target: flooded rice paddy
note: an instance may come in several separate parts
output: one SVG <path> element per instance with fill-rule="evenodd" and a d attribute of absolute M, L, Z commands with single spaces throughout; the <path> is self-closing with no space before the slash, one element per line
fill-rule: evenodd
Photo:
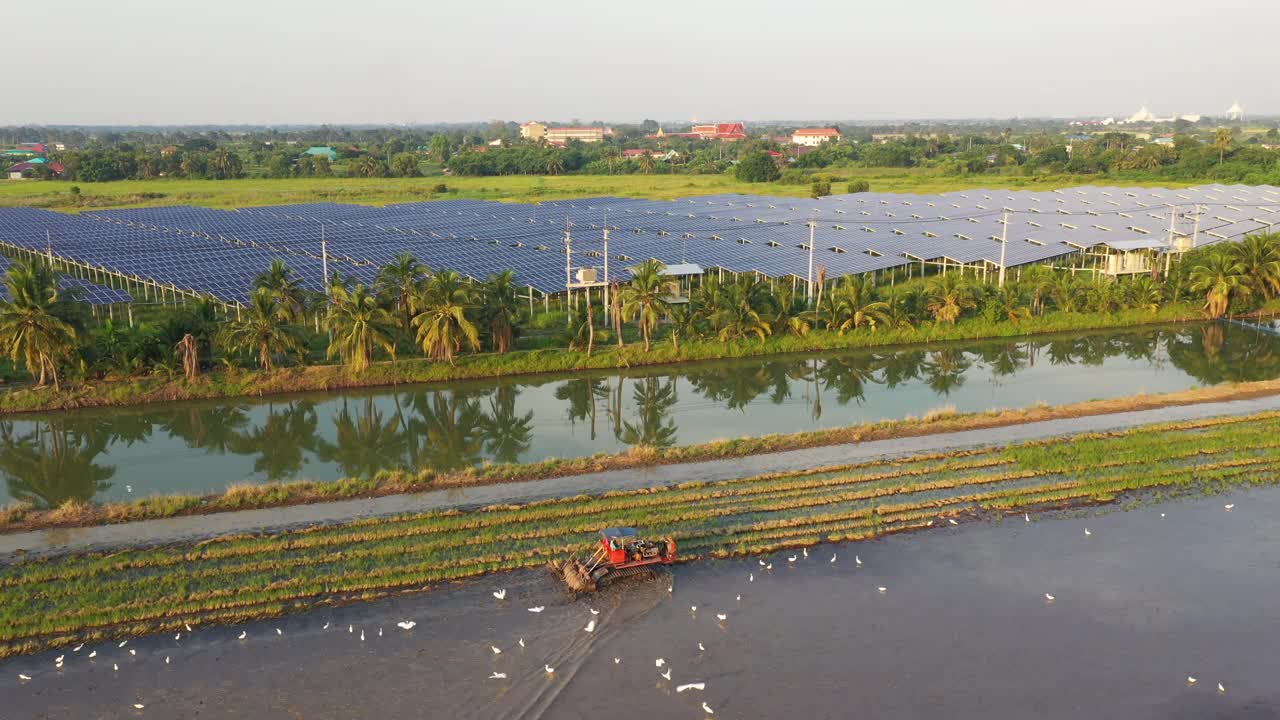
<path fill-rule="evenodd" d="M 469 382 L 368 391 L 285 396 L 261 400 L 183 403 L 17 417 L 0 421 L 0 503 L 22 499 L 44 509 L 74 498 L 89 501 L 120 500 L 153 494 L 218 492 L 235 483 L 366 476 L 384 469 L 429 467 L 444 471 L 489 461 L 522 462 L 624 450 L 635 445 L 667 446 L 923 415 L 942 406 L 965 412 L 1173 391 L 1223 382 L 1280 378 L 1280 336 L 1226 323 L 1183 326 L 719 362 L 638 371 Z"/>
<path fill-rule="evenodd" d="M 1272 520 L 1280 510 L 1280 489 L 1267 488 L 1217 497 L 1133 504 L 1128 510 L 969 522 L 870 542 L 783 553 L 756 559 L 701 562 L 674 569 L 671 593 L 665 581 L 633 584 L 573 601 L 543 571 L 506 574 L 375 603 L 359 604 L 249 625 L 100 645 L 0 662 L 0 716 L 18 718 L 446 717 L 451 718 L 704 718 L 989 717 L 1271 718 L 1280 713 L 1280 689 L 1274 681 L 1280 629 L 1273 612 L 1280 579 L 1274 568 L 1280 545 Z"/>

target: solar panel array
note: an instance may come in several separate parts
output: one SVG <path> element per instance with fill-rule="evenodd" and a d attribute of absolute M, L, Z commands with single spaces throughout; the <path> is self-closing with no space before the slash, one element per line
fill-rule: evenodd
<path fill-rule="evenodd" d="M 815 222 L 815 265 L 825 266 L 831 278 L 927 262 L 999 267 L 1004 213 L 1010 213 L 1005 263 L 1010 267 L 1056 260 L 1102 244 L 1117 250 L 1161 250 L 1167 246 L 1171 213 L 1175 234 L 1195 236 L 1197 244 L 1236 240 L 1280 224 L 1280 189 L 1268 186 L 1207 186 L 1179 189 L 1086 186 L 1052 191 L 973 190 L 932 195 L 867 193 L 808 199 L 732 194 L 663 201 L 607 197 L 529 204 L 454 200 L 375 206 L 323 203 L 222 210 L 184 206 L 88 212 L 78 217 L 32 209 L 0 209 L 0 243 L 46 252 L 92 268 L 215 297 L 227 303 L 244 302 L 253 278 L 281 258 L 299 273 L 305 287 L 319 291 L 323 287 L 321 240 L 326 244 L 330 269 L 370 284 L 381 267 L 408 251 L 432 269 L 448 267 L 476 279 L 514 268 L 518 282 L 550 294 L 566 288 L 564 232 L 571 232 L 574 266 L 603 266 L 603 230 L 610 227 L 609 255 L 614 274 L 647 258 L 778 278 L 808 276 L 810 221 Z"/>
<path fill-rule="evenodd" d="M 133 298 L 128 292 L 95 283 L 79 278 L 68 276 L 62 276 L 59 281 L 59 286 L 62 290 L 75 289 L 78 298 L 93 305 L 107 305 L 131 302 Z M 11 265 L 11 261 L 6 257 L 0 254 L 0 275 L 4 274 Z M 10 300 L 7 286 L 0 281 L 0 300 Z"/>

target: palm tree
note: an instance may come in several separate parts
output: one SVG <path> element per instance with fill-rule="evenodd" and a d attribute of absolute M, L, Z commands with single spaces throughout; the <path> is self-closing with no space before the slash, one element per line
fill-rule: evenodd
<path fill-rule="evenodd" d="M 327 353 L 330 358 L 339 354 L 355 373 L 362 372 L 370 366 L 375 348 L 381 348 L 394 359 L 396 354 L 395 340 L 396 322 L 388 311 L 378 305 L 376 297 L 362 284 L 357 284 L 352 291 L 341 289 L 334 294 L 326 319 L 326 326 L 330 333 L 331 338 Z"/>
<path fill-rule="evenodd" d="M 6 272 L 5 282 L 11 302 L 0 304 L 0 340 L 9 358 L 16 363 L 21 361 L 37 381 L 37 385 L 43 387 L 51 375 L 55 389 L 60 389 L 58 367 L 74 351 L 77 341 L 77 330 L 73 325 L 58 315 L 60 298 L 55 275 L 44 265 L 15 264 Z"/>
<path fill-rule="evenodd" d="M 307 292 L 303 287 L 297 273 L 287 266 L 283 260 L 278 259 L 273 261 L 269 269 L 255 278 L 251 287 L 255 290 L 267 290 L 273 299 L 282 322 L 296 324 L 301 322 L 307 303 Z"/>
<path fill-rule="evenodd" d="M 633 270 L 631 282 L 622 288 L 622 317 L 623 321 L 635 319 L 644 340 L 645 352 L 649 352 L 651 347 L 651 334 L 656 327 L 667 302 L 664 296 L 674 291 L 674 283 L 661 274 L 666 267 L 656 260 L 650 259 L 645 261 Z"/>
<path fill-rule="evenodd" d="M 866 326 L 873 330 L 879 325 L 889 324 L 890 320 L 888 303 L 876 300 L 874 283 L 869 276 L 856 276 L 848 275 L 834 288 L 826 301 L 825 317 L 827 328 L 837 330 L 840 335 L 850 330 Z"/>
<path fill-rule="evenodd" d="M 655 171 L 656 167 L 655 161 L 650 153 L 646 152 L 639 157 L 638 162 L 639 168 L 643 174 L 651 174 Z"/>
<path fill-rule="evenodd" d="M 1133 307 L 1142 308 L 1154 313 L 1158 310 L 1164 299 L 1163 290 L 1158 282 L 1147 276 L 1139 276 L 1128 284 L 1125 290 L 1127 304 Z"/>
<path fill-rule="evenodd" d="M 718 339 L 722 342 L 754 335 L 762 341 L 772 333 L 772 325 L 761 316 L 767 311 L 768 297 L 767 287 L 756 278 L 749 276 L 740 276 L 727 286 L 727 291 L 721 299 L 721 305 L 712 311 L 709 319 L 712 327 L 717 330 Z"/>
<path fill-rule="evenodd" d="M 418 292 L 427 270 L 412 253 L 401 253 L 392 263 L 381 268 L 376 278 L 374 287 L 379 295 L 392 300 L 401 317 L 403 330 L 408 333 L 410 329 L 413 313 L 412 303 L 414 295 Z"/>
<path fill-rule="evenodd" d="M 1023 290 L 1013 283 L 1008 283 L 991 294 L 987 302 L 988 311 L 996 318 L 1005 319 L 1015 325 L 1021 320 L 1031 316 L 1031 309 L 1027 304 Z"/>
<path fill-rule="evenodd" d="M 976 307 L 976 301 L 972 289 L 955 275 L 943 275 L 932 278 L 926 286 L 927 303 L 926 308 L 933 316 L 935 321 L 955 324 L 964 311 Z"/>
<path fill-rule="evenodd" d="M 1270 301 L 1280 289 L 1280 233 L 1270 235 L 1254 235 L 1246 237 L 1243 241 L 1230 247 L 1231 253 L 1241 265 L 1250 285 L 1255 293 Z"/>
<path fill-rule="evenodd" d="M 514 348 L 519 309 L 519 301 L 514 280 L 514 271 L 508 270 L 503 272 L 491 275 L 481 288 L 481 303 L 480 312 L 483 323 L 489 331 L 491 348 L 498 353 L 506 353 Z"/>
<path fill-rule="evenodd" d="M 1030 295 L 1030 307 L 1032 315 L 1042 315 L 1044 311 L 1046 298 L 1051 296 L 1056 285 L 1055 273 L 1049 268 L 1042 265 L 1035 265 L 1023 272 L 1021 280 Z"/>
<path fill-rule="evenodd" d="M 1222 250 L 1218 250 L 1209 254 L 1203 261 L 1192 268 L 1190 272 L 1190 287 L 1193 292 L 1204 292 L 1206 297 L 1204 308 L 1207 315 L 1214 319 L 1222 317 L 1226 312 L 1233 296 L 1247 296 L 1253 293 L 1244 266 L 1233 254 Z"/>
<path fill-rule="evenodd" d="M 265 370 L 272 370 L 275 356 L 282 353 L 301 355 L 305 350 L 300 328 L 284 320 L 285 313 L 281 309 L 275 294 L 267 288 L 261 286 L 251 294 L 248 306 L 242 313 L 240 318 L 227 324 L 222 331 L 220 341 L 231 352 L 245 351 L 256 355 L 259 366 Z"/>
<path fill-rule="evenodd" d="M 476 326 L 465 314 L 470 306 L 470 294 L 461 275 L 451 270 L 440 270 L 425 283 L 423 290 L 414 297 L 414 306 L 416 313 L 412 321 L 417 328 L 417 342 L 429 357 L 454 364 L 454 355 L 461 349 L 464 342 L 474 350 L 478 350 L 480 343 Z"/>
<path fill-rule="evenodd" d="M 1219 151 L 1219 166 L 1223 163 L 1226 152 L 1232 148 L 1234 139 L 1234 134 L 1231 128 L 1218 128 L 1215 132 L 1214 136 L 1213 147 Z"/>

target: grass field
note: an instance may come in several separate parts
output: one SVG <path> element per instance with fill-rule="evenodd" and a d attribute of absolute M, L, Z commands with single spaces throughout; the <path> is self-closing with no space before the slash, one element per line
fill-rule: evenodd
<path fill-rule="evenodd" d="M 185 204 L 222 208 L 324 201 L 375 204 L 458 198 L 531 202 L 568 197 L 611 196 L 661 199 L 723 193 L 743 193 L 808 197 L 809 186 L 777 183 L 753 184 L 739 182 L 730 175 L 631 175 L 609 176 L 565 175 L 561 176 L 443 177 L 379 179 L 343 178 L 247 179 L 225 181 L 172 179 L 79 184 L 82 194 L 78 202 L 69 191 L 72 183 L 57 181 L 0 181 L 0 206 L 31 206 L 70 211 L 111 207 L 139 207 Z M 867 180 L 875 192 L 933 193 L 980 187 L 1048 190 L 1100 181 L 1086 176 L 1035 176 L 1007 175 L 947 176 L 911 169 L 839 169 L 832 175 Z M 451 190 L 446 194 L 433 194 L 432 188 L 443 181 Z M 844 183 L 833 183 L 833 192 L 844 192 Z"/>
<path fill-rule="evenodd" d="M 753 554 L 829 541 L 857 541 L 971 517 L 1111 502 L 1134 493 L 1179 494 L 1276 483 L 1280 469 L 1280 412 L 1168 424 L 995 447 L 940 452 L 797 472 L 496 506 L 470 512 L 450 511 L 361 520 L 264 535 L 222 537 L 197 543 L 20 561 L 0 568 L 0 657 L 84 642 L 96 642 L 164 631 L 269 617 L 328 603 L 370 599 L 488 573 L 536 566 L 589 549 L 600 527 L 637 525 L 653 536 L 672 535 L 687 559 Z"/>

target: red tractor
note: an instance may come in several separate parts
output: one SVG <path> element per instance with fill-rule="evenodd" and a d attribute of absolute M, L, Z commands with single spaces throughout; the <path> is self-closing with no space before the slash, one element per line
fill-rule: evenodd
<path fill-rule="evenodd" d="M 607 528 L 601 531 L 600 547 L 586 563 L 574 558 L 566 561 L 561 568 L 562 575 L 567 585 L 573 590 L 579 592 L 593 592 L 616 580 L 641 575 L 656 576 L 660 570 L 659 566 L 675 563 L 677 550 L 675 540 L 669 537 L 656 540 L 641 539 L 634 528 Z"/>

